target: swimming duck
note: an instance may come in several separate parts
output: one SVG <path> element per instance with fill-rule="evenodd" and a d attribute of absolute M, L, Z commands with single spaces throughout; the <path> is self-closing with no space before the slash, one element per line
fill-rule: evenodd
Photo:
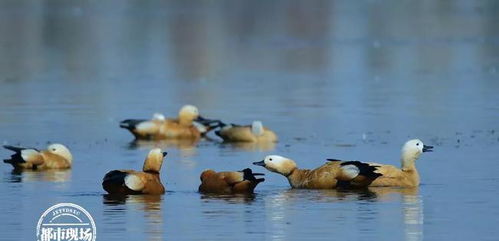
<path fill-rule="evenodd" d="M 415 162 L 420 156 L 423 152 L 432 152 L 434 146 L 424 145 L 422 141 L 418 139 L 414 139 L 406 142 L 403 146 L 401 153 L 401 168 L 398 168 L 392 165 L 386 165 L 375 163 L 368 163 L 372 166 L 376 166 L 376 173 L 381 175 L 368 186 L 377 187 L 384 186 L 395 187 L 414 187 L 419 186 L 420 182 L 420 178 L 417 170 L 415 164 Z"/>
<path fill-rule="evenodd" d="M 216 172 L 213 170 L 209 169 L 202 172 L 200 177 L 201 183 L 198 190 L 203 193 L 228 194 L 251 194 L 254 190 L 257 185 L 265 180 L 264 178 L 255 178 L 259 175 L 265 175 L 260 173 L 253 173 L 249 167 L 241 171 L 225 172 Z"/>
<path fill-rule="evenodd" d="M 198 138 L 204 135 L 213 129 L 219 126 L 218 120 L 212 120 L 204 118 L 200 116 L 197 107 L 190 105 L 185 105 L 180 110 L 177 119 L 166 119 L 165 116 L 156 112 L 151 120 L 128 119 L 120 122 L 120 127 L 129 130 L 134 135 L 136 139 L 150 139 L 154 140 L 167 139 L 177 139 Z"/>
<path fill-rule="evenodd" d="M 158 147 L 150 151 L 144 163 L 142 171 L 128 170 L 114 170 L 109 172 L 104 176 L 102 184 L 104 190 L 111 194 L 133 195 L 136 194 L 165 194 L 165 189 L 160 180 L 160 175 L 159 173 L 163 160 L 167 153 L 162 151 Z"/>
<path fill-rule="evenodd" d="M 369 164 L 357 161 L 343 161 L 332 159 L 328 159 L 329 162 L 313 170 L 305 169 L 299 169 L 294 161 L 288 158 L 276 155 L 268 155 L 263 161 L 253 163 L 254 165 L 263 166 L 269 171 L 281 174 L 287 178 L 292 188 L 309 189 L 333 189 L 338 187 L 351 188 L 358 188 L 367 187 L 371 182 L 377 178 L 381 174 L 375 173 L 376 167 L 370 166 Z"/>
<path fill-rule="evenodd" d="M 274 132 L 269 129 L 264 127 L 261 121 L 253 121 L 251 125 L 245 125 L 247 126 L 232 124 L 228 125 L 220 122 L 221 129 L 216 131 L 215 130 L 215 134 L 222 138 L 226 142 L 277 142 L 278 138 Z"/>
<path fill-rule="evenodd" d="M 6 145 L 2 146 L 7 149 L 15 152 L 10 159 L 5 159 L 4 162 L 12 165 L 16 169 L 30 169 L 34 170 L 55 169 L 66 169 L 71 168 L 72 161 L 73 157 L 72 157 L 71 153 L 67 147 L 61 144 L 49 144 L 47 149 L 41 151 L 37 149 L 33 148 L 18 147 Z"/>

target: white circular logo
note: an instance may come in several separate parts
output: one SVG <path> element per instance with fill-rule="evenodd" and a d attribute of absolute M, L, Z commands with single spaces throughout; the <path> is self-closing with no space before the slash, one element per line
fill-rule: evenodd
<path fill-rule="evenodd" d="M 40 218 L 37 225 L 36 232 L 37 241 L 50 241 L 54 240 L 61 241 L 96 241 L 96 228 L 95 223 L 92 217 L 85 209 L 78 205 L 71 203 L 59 203 L 47 209 Z"/>

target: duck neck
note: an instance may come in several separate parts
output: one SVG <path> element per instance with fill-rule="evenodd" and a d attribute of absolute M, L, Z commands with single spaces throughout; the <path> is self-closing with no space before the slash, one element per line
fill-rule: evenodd
<path fill-rule="evenodd" d="M 410 186 L 419 186 L 420 182 L 420 179 L 418 171 L 417 171 L 415 163 L 415 159 L 402 159 L 402 165 L 401 170 L 404 172 L 407 179 L 410 183 Z"/>
<path fill-rule="evenodd" d="M 282 174 L 288 179 L 289 184 L 294 188 L 297 188 L 302 186 L 303 181 L 307 175 L 307 174 L 310 170 L 294 168 L 293 170 L 286 175 Z"/>
<path fill-rule="evenodd" d="M 160 175 L 158 171 L 152 170 L 146 170 L 148 171 L 143 171 L 146 173 L 152 175 L 152 177 L 158 180 L 160 179 Z"/>
<path fill-rule="evenodd" d="M 188 126 L 192 125 L 192 121 L 193 123 L 192 119 L 186 118 L 179 118 L 179 124 L 183 126 Z"/>
<path fill-rule="evenodd" d="M 281 174 L 284 176 L 287 178 L 288 178 L 294 174 L 296 170 L 297 172 L 298 168 L 294 167 L 296 168 L 293 168 L 290 172 L 286 174 Z"/>
<path fill-rule="evenodd" d="M 401 163 L 401 169 L 404 171 L 410 171 L 414 170 L 415 172 L 416 168 L 415 163 L 415 159 L 413 158 L 402 158 Z"/>

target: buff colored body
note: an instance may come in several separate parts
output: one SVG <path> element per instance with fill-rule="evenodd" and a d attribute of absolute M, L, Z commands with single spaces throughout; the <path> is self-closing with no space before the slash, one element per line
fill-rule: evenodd
<path fill-rule="evenodd" d="M 247 126 L 231 125 L 227 125 L 222 128 L 218 131 L 214 132 L 219 136 L 226 142 L 278 142 L 278 137 L 274 132 L 267 128 L 262 125 L 260 121 L 256 121 L 251 124 Z"/>
<path fill-rule="evenodd" d="M 44 170 L 49 169 L 66 169 L 71 168 L 72 162 L 72 156 L 69 150 L 64 145 L 60 144 L 50 144 L 47 149 L 41 151 L 31 148 L 18 147 L 8 146 L 3 147 L 16 153 L 11 156 L 11 159 L 4 160 L 5 163 L 9 163 L 16 169 Z"/>
<path fill-rule="evenodd" d="M 151 150 L 144 163 L 143 169 L 142 171 L 128 170 L 116 170 L 108 172 L 104 177 L 102 185 L 104 190 L 111 194 L 120 194 L 124 195 L 133 194 L 151 194 L 156 195 L 165 193 L 165 188 L 161 182 L 159 173 L 164 157 L 167 153 L 162 153 L 160 149 L 156 147 L 156 149 Z"/>
<path fill-rule="evenodd" d="M 401 164 L 401 168 L 398 168 L 392 165 L 386 165 L 375 163 L 369 163 L 373 166 L 377 166 L 376 172 L 382 175 L 379 177 L 370 184 L 370 186 L 375 187 L 416 187 L 420 185 L 420 177 L 415 164 L 416 161 L 420 156 L 423 152 L 431 152 L 433 147 L 424 145 L 423 142 L 417 139 L 408 141 L 402 148 Z"/>
<path fill-rule="evenodd" d="M 242 171 L 232 172 L 216 172 L 210 169 L 202 172 L 200 177 L 201 183 L 198 190 L 203 193 L 228 194 L 251 194 L 259 183 L 265 180 L 262 178 L 258 179 L 254 176 L 262 174 L 253 174 L 250 169 L 246 169 Z"/>
<path fill-rule="evenodd" d="M 313 170 L 297 168 L 296 164 L 293 160 L 280 156 L 272 155 L 266 157 L 263 161 L 254 163 L 252 164 L 263 166 L 270 171 L 280 174 L 286 177 L 289 183 L 292 188 L 307 189 L 334 189 L 340 186 L 359 188 L 368 186 L 378 175 L 374 173 L 375 168 L 368 165 L 369 164 L 353 161 L 355 162 L 345 162 L 337 160 L 333 160 Z"/>
<path fill-rule="evenodd" d="M 174 119 L 166 119 L 162 114 L 155 114 L 152 120 L 133 120 L 131 119 L 120 122 L 120 127 L 127 129 L 134 135 L 136 139 L 160 140 L 163 139 L 197 139 L 214 127 L 204 126 L 201 124 L 193 121 L 199 117 L 198 109 L 194 106 L 190 105 L 186 105 L 180 109 L 178 117 Z"/>

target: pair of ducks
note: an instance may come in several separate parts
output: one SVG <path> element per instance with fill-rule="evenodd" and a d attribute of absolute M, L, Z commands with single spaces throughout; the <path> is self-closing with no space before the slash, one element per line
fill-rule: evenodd
<path fill-rule="evenodd" d="M 434 147 L 425 145 L 418 138 L 405 143 L 402 149 L 401 168 L 389 165 L 356 161 L 342 161 L 329 158 L 327 163 L 313 170 L 299 169 L 294 161 L 288 158 L 276 155 L 266 156 L 264 160 L 252 164 L 264 167 L 268 170 L 285 176 L 292 188 L 315 189 L 350 188 L 361 188 L 371 186 L 410 187 L 416 187 L 421 183 L 415 163 L 423 152 L 431 152 Z M 103 180 L 102 186 L 109 194 L 163 194 L 165 189 L 160 180 L 159 172 L 166 153 L 157 148 L 150 151 L 144 163 L 142 171 L 126 170 L 114 170 L 107 173 Z M 40 170 L 47 169 L 62 169 L 71 167 L 72 156 L 68 149 L 62 144 L 50 144 L 46 150 L 41 151 L 31 148 L 25 148 L 9 146 L 3 146 L 7 149 L 15 152 L 10 158 L 3 161 L 12 164 L 15 168 Z M 206 170 L 200 175 L 201 183 L 199 191 L 205 193 L 219 193 L 223 194 L 244 193 L 253 193 L 255 187 L 265 178 L 255 178 L 262 173 L 253 173 L 251 169 L 247 168 L 237 172 L 216 172 L 212 170 Z"/>
<path fill-rule="evenodd" d="M 158 147 L 150 151 L 144 163 L 142 171 L 126 170 L 114 170 L 109 172 L 103 177 L 102 188 L 110 194 L 125 195 L 144 194 L 157 195 L 165 193 L 165 188 L 161 182 L 159 173 L 164 159 L 167 153 L 163 152 Z M 238 193 L 252 193 L 258 183 L 263 182 L 264 178 L 255 178 L 261 173 L 253 173 L 251 169 L 247 168 L 243 170 L 235 172 L 216 172 L 212 170 L 203 171 L 200 178 L 202 183 L 199 187 L 199 192 L 206 193 L 235 194 Z"/>
<path fill-rule="evenodd" d="M 200 115 L 197 107 L 190 105 L 185 105 L 180 110 L 177 118 L 169 119 L 165 118 L 162 114 L 156 113 L 151 120 L 137 119 L 128 119 L 120 122 L 120 127 L 128 130 L 134 135 L 136 139 L 149 140 L 176 139 L 198 139 L 214 129 L 221 128 L 214 133 L 227 142 L 276 142 L 278 138 L 274 132 L 263 126 L 262 121 L 255 121 L 250 125 L 246 125 L 226 124 L 219 120 L 206 119 Z"/>

